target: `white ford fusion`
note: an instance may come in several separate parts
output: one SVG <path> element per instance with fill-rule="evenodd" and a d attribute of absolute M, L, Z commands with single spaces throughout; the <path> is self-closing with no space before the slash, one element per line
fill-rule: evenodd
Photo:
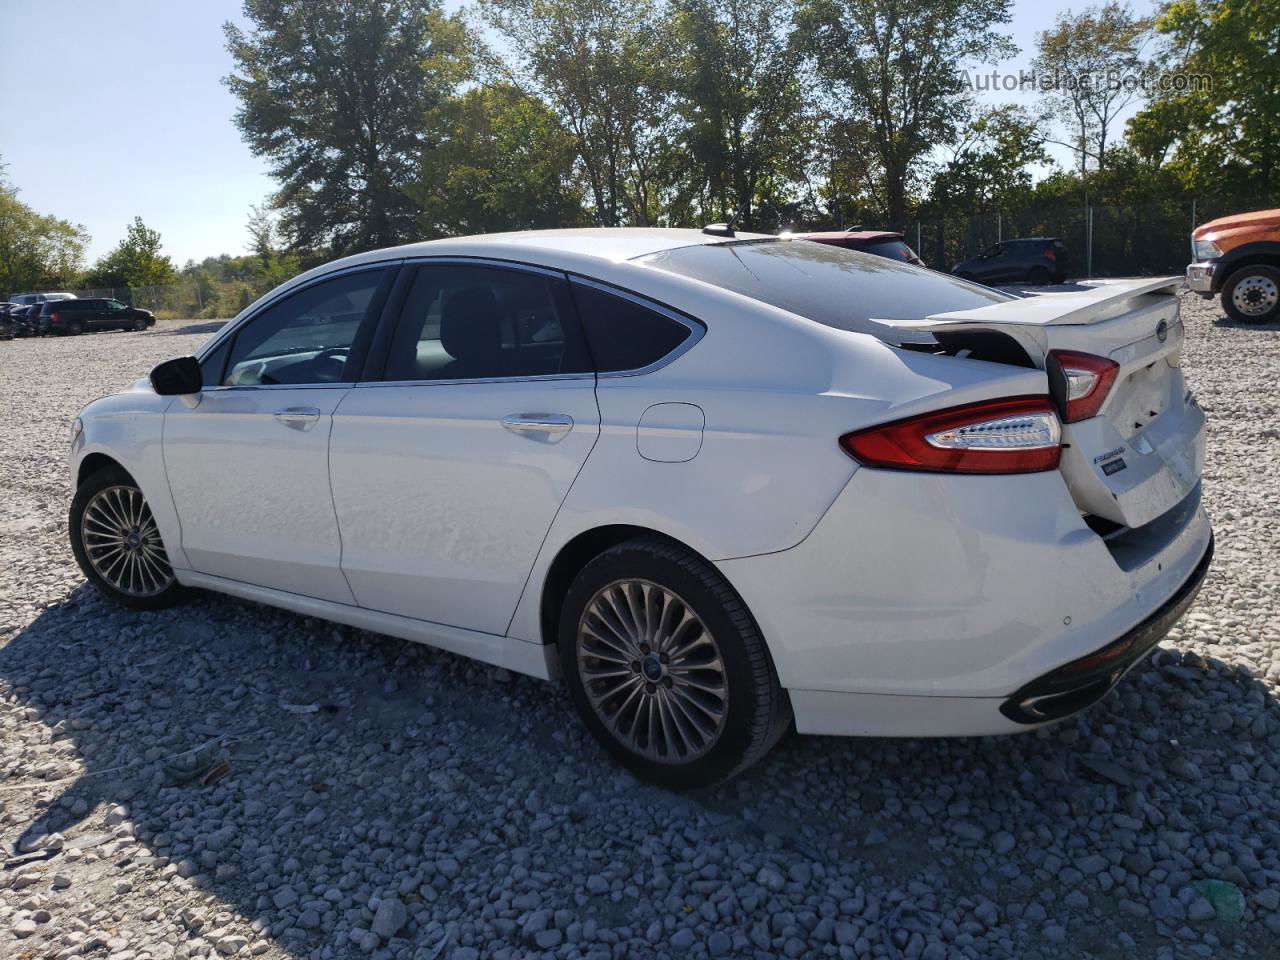
<path fill-rule="evenodd" d="M 86 577 L 106 595 L 130 607 L 158 608 L 199 587 L 425 643 L 566 685 L 587 726 L 614 756 L 640 776 L 679 787 L 724 780 L 761 756 L 792 723 L 800 733 L 917 736 L 1013 733 L 1070 715 L 1103 697 L 1189 607 L 1209 565 L 1213 537 L 1200 501 L 1204 417 L 1183 381 L 1176 279 L 1118 282 L 1025 300 L 906 264 L 807 241 L 732 234 L 722 229 L 549 231 L 444 240 L 361 254 L 303 274 L 251 305 L 192 357 L 167 361 L 126 392 L 90 403 L 73 427 L 71 543 Z"/>

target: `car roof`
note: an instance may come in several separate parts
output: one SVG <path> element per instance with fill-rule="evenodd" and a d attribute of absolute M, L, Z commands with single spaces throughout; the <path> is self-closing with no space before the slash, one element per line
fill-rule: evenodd
<path fill-rule="evenodd" d="M 360 262 L 386 259 L 390 256 L 408 257 L 461 255 L 520 260 L 552 255 L 613 261 L 631 260 L 678 247 L 715 244 L 754 239 L 777 239 L 771 235 L 739 232 L 731 236 L 711 235 L 696 229 L 662 228 L 577 228 L 495 233 L 433 240 L 377 250 L 347 258 L 341 262 L 354 265 Z"/>
<path fill-rule="evenodd" d="M 894 231 L 872 230 L 850 230 L 846 231 L 834 231 L 799 233 L 792 234 L 793 238 L 816 240 L 838 240 L 845 239 L 867 241 L 873 240 L 904 239 L 904 234 Z"/>

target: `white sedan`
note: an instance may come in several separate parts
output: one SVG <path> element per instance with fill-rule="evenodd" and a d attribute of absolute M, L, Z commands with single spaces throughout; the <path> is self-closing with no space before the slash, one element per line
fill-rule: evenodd
<path fill-rule="evenodd" d="M 72 428 L 70 541 L 87 579 L 125 606 L 156 608 L 200 587 L 419 642 L 566 685 L 588 728 L 635 774 L 675 787 L 719 782 L 761 757 L 792 724 L 800 733 L 903 736 L 976 735 L 1022 731 L 1070 715 L 1103 697 L 1189 607 L 1209 565 L 1213 537 L 1200 501 L 1204 417 L 1183 381 L 1176 279 L 1119 282 L 1025 300 L 907 264 L 798 239 L 687 230 L 621 229 L 534 232 L 443 240 L 360 254 L 311 271 L 274 290 L 229 322 L 198 354 L 163 363 L 129 390 L 87 405 Z"/>

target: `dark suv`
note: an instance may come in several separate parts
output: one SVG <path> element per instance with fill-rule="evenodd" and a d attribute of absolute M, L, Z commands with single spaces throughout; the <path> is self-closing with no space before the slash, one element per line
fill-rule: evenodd
<path fill-rule="evenodd" d="M 113 299 L 91 298 L 48 302 L 41 305 L 38 324 L 41 334 L 77 334 L 90 330 L 120 329 L 141 331 L 153 325 L 155 321 L 154 315 L 149 311 L 132 307 Z"/>
<path fill-rule="evenodd" d="M 954 266 L 950 272 L 958 277 L 987 284 L 1002 283 L 1025 283 L 1039 285 L 1064 282 L 1070 265 L 1068 253 L 1058 237 L 1037 237 L 1007 240 L 995 244 L 978 256 L 962 261 Z"/>

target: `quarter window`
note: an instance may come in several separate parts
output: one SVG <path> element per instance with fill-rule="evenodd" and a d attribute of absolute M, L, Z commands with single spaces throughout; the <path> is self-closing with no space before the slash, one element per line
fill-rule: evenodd
<path fill-rule="evenodd" d="M 684 324 L 626 298 L 610 294 L 590 285 L 574 282 L 573 293 L 596 368 L 601 373 L 643 369 L 663 359 L 678 347 L 692 334 L 692 330 Z"/>
<path fill-rule="evenodd" d="M 342 382 L 349 353 L 357 331 L 367 312 L 385 272 L 380 269 L 343 275 L 307 287 L 286 297 L 255 316 L 236 332 L 221 383 L 227 386 L 331 383 Z"/>
<path fill-rule="evenodd" d="M 530 377 L 591 372 L 591 365 L 576 325 L 565 279 L 540 273 L 496 267 L 451 265 L 419 266 L 402 309 L 388 355 L 384 378 L 388 381 L 418 381 Z"/>

